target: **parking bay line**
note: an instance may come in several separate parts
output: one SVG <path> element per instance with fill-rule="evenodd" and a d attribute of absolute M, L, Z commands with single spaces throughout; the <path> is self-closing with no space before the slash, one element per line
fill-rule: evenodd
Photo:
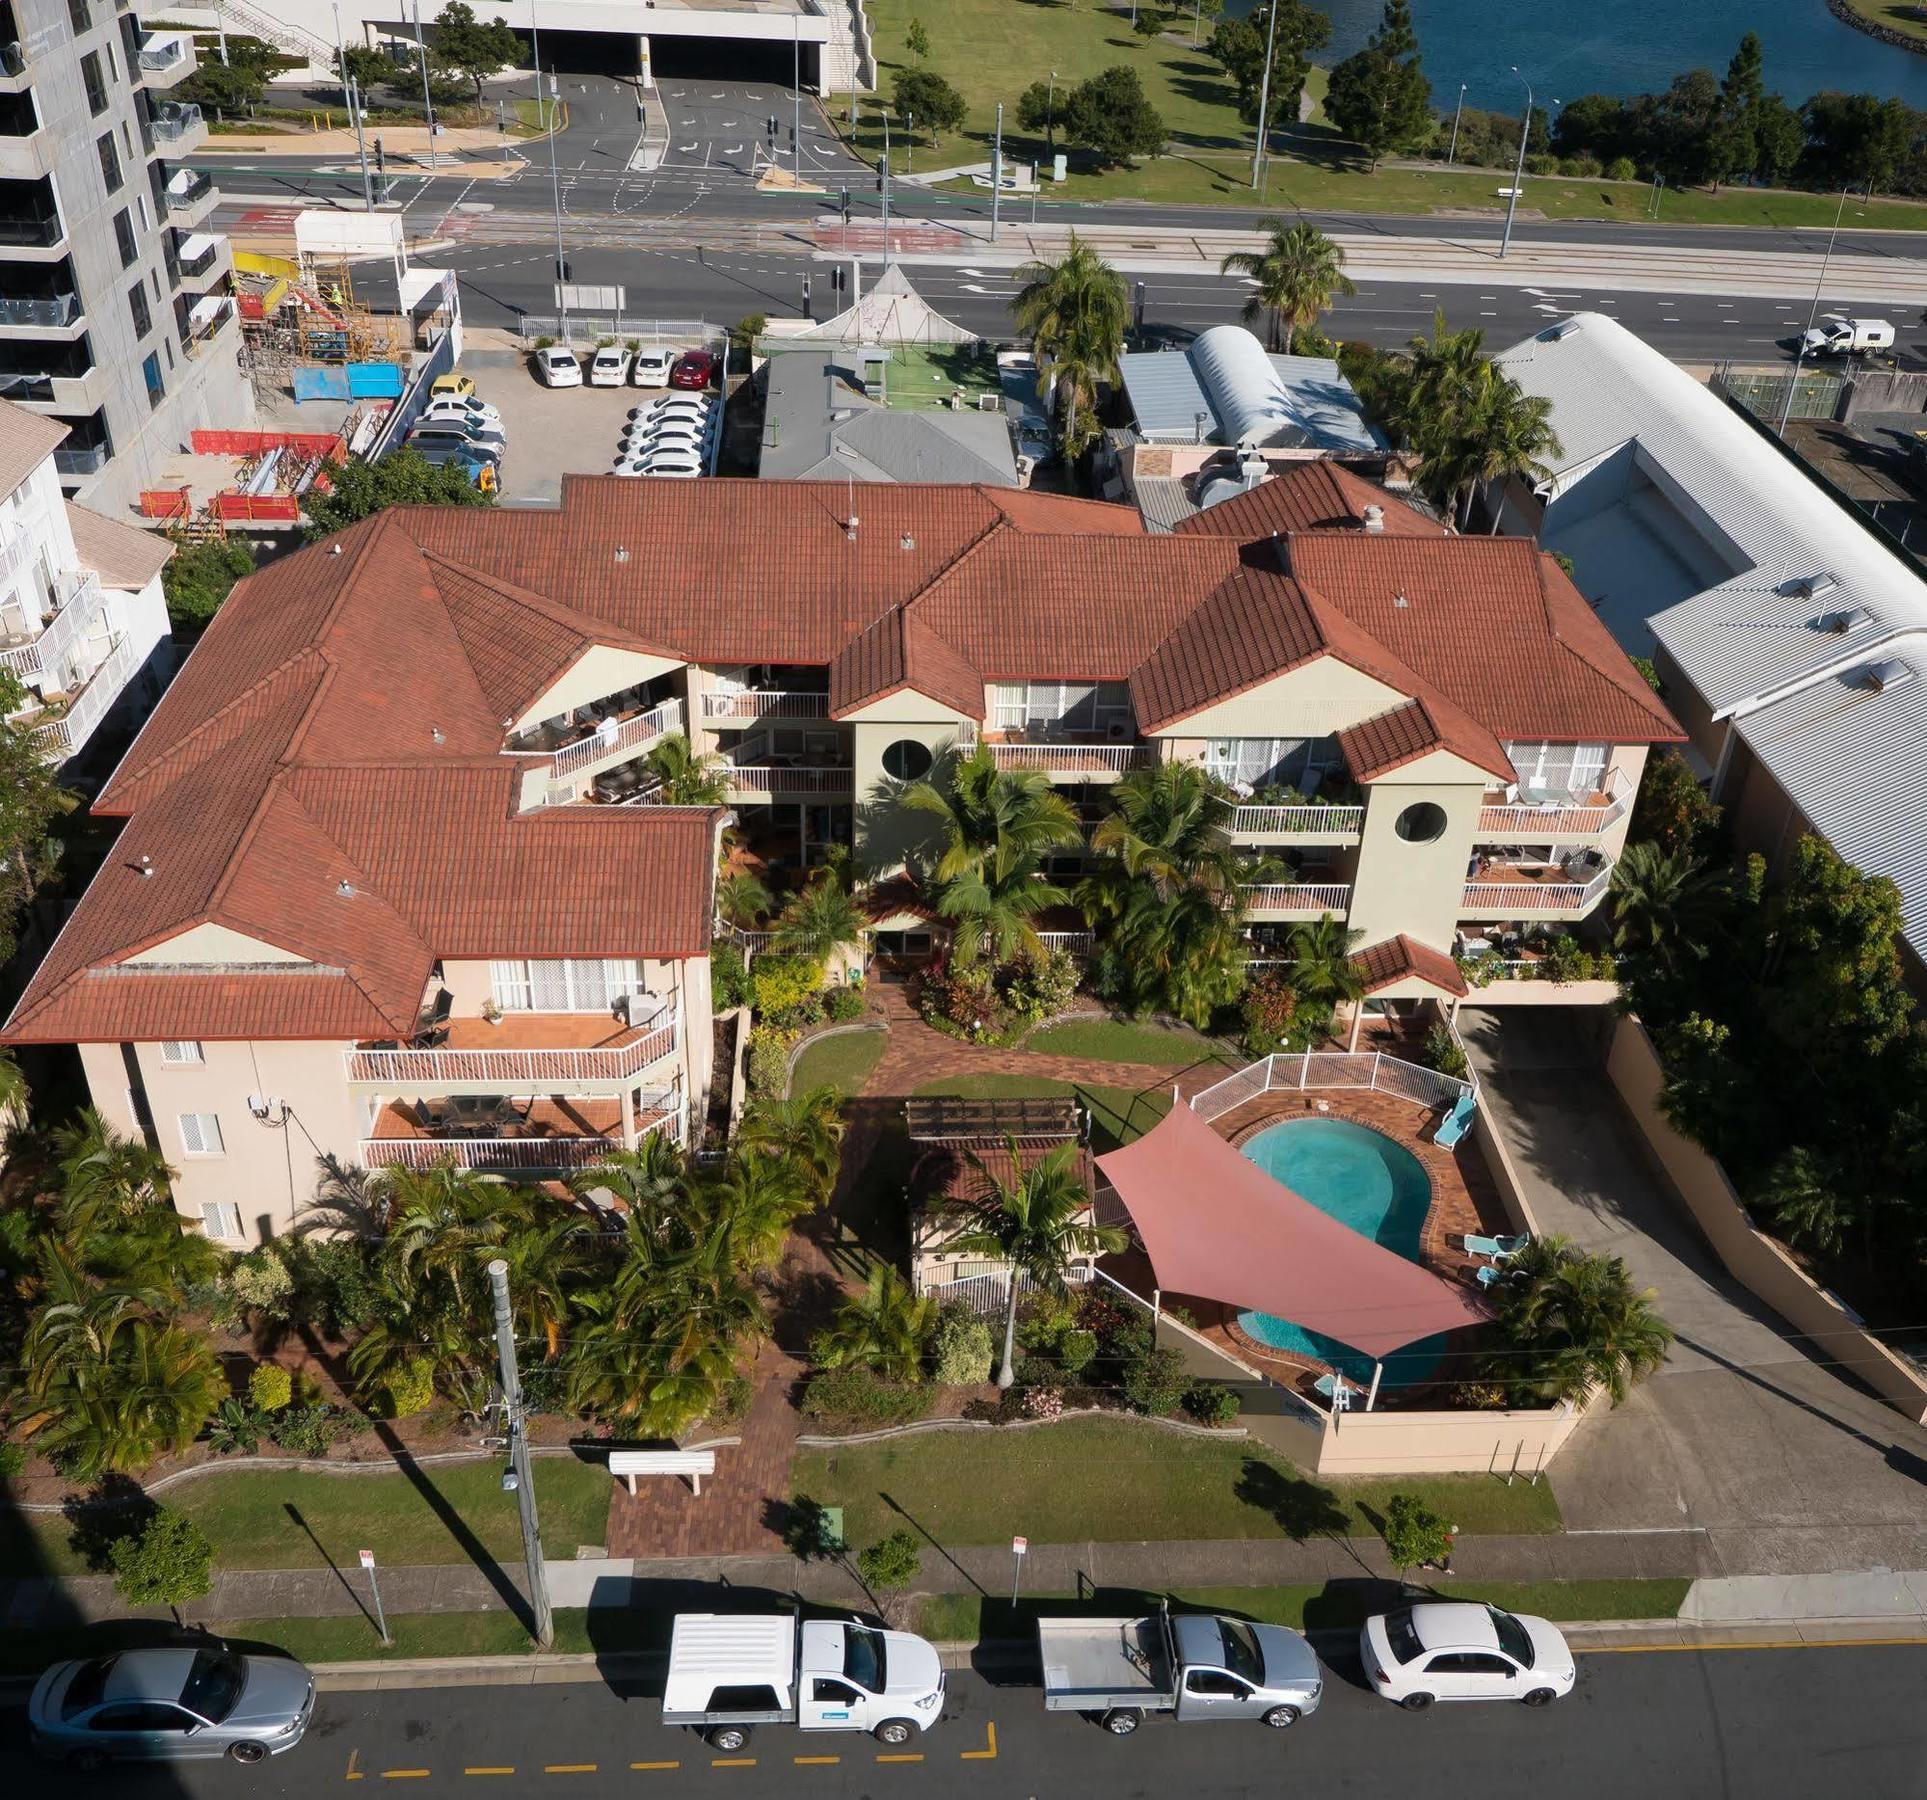
<path fill-rule="evenodd" d="M 710 1766 L 714 1768 L 755 1767 L 758 1759 L 754 1757 L 740 1757 L 738 1758 L 712 1758 Z"/>
<path fill-rule="evenodd" d="M 510 1776 L 516 1773 L 515 1765 L 506 1766 L 464 1766 L 463 1775 L 472 1777 L 487 1776 Z"/>
<path fill-rule="evenodd" d="M 556 1765 L 544 1765 L 544 1774 L 577 1774 L 597 1772 L 599 1765 L 595 1763 L 586 1764 Z"/>
<path fill-rule="evenodd" d="M 427 1779 L 432 1772 L 425 1768 L 415 1768 L 413 1769 L 394 1769 L 382 1771 L 382 1779 Z"/>
<path fill-rule="evenodd" d="M 875 1759 L 877 1763 L 920 1763 L 925 1760 L 924 1753 L 886 1753 L 877 1755 Z"/>
<path fill-rule="evenodd" d="M 840 1764 L 841 1759 L 838 1755 L 815 1756 L 798 1755 L 793 1757 L 793 1763 L 800 1766 L 830 1766 Z"/>
<path fill-rule="evenodd" d="M 996 1733 L 994 1721 L 987 1721 L 987 1747 L 980 1750 L 963 1751 L 959 1754 L 964 1760 L 983 1759 L 995 1759 L 997 1755 Z"/>

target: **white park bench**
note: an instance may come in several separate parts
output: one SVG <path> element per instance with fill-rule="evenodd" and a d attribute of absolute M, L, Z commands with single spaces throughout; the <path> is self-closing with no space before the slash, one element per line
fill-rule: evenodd
<path fill-rule="evenodd" d="M 694 1493 L 700 1497 L 702 1476 L 713 1475 L 715 1468 L 715 1453 L 713 1449 L 684 1451 L 646 1451 L 612 1450 L 609 1454 L 609 1468 L 612 1475 L 626 1480 L 628 1490 L 632 1496 L 636 1493 L 636 1477 L 640 1475 L 675 1475 L 688 1477 Z"/>

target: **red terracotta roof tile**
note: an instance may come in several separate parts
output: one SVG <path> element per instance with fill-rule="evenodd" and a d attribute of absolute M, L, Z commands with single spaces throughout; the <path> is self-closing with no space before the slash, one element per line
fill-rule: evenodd
<path fill-rule="evenodd" d="M 1380 508 L 1384 533 L 1435 538 L 1446 535 L 1446 526 L 1335 462 L 1320 460 L 1296 465 L 1261 483 L 1257 488 L 1184 518 L 1172 528 L 1177 533 L 1234 537 L 1244 541 L 1318 528 L 1362 528 L 1367 506 Z"/>
<path fill-rule="evenodd" d="M 1352 953 L 1350 960 L 1358 966 L 1365 979 L 1364 993 L 1368 995 L 1404 979 L 1416 978 L 1447 994 L 1462 997 L 1469 993 L 1469 985 L 1451 956 L 1402 934 Z"/>

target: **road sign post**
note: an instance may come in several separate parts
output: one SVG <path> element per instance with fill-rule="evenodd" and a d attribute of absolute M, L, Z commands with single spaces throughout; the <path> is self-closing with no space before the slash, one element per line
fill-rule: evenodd
<path fill-rule="evenodd" d="M 375 1552 L 365 1548 L 359 1551 L 360 1566 L 368 1575 L 380 1641 L 384 1647 L 391 1646 L 392 1640 L 386 1629 L 384 1612 L 378 1585 Z"/>
<path fill-rule="evenodd" d="M 1011 1603 L 1014 1610 L 1018 1600 L 1023 1562 L 1028 1550 L 1028 1539 L 1023 1536 L 1014 1536 L 1012 1540 L 1013 1570 L 1013 1582 Z"/>

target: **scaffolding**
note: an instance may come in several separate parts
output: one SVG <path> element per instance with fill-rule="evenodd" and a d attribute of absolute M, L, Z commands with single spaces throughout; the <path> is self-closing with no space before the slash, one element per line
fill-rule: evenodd
<path fill-rule="evenodd" d="M 408 360 L 411 333 L 408 320 L 370 311 L 356 300 L 351 264 L 344 259 L 329 263 L 305 259 L 303 265 L 254 253 L 237 253 L 235 278 L 243 333 L 242 363 L 259 401 L 292 389 L 294 369 L 305 365 Z"/>

